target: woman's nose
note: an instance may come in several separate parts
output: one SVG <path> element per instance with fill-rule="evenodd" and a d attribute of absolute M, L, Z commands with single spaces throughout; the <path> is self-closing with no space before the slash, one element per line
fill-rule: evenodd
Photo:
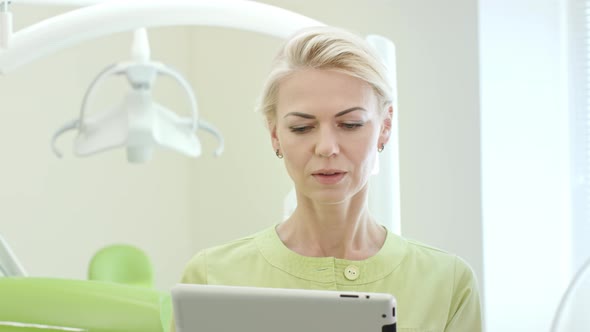
<path fill-rule="evenodd" d="M 330 129 L 326 128 L 327 129 L 320 130 L 318 134 L 315 150 L 316 155 L 323 157 L 330 157 L 339 154 L 339 146 L 337 137 L 335 133 Z"/>

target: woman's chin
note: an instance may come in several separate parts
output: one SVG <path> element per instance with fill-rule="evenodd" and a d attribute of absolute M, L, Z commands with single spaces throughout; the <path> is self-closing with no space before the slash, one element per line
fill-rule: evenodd
<path fill-rule="evenodd" d="M 336 205 L 341 204 L 345 202 L 350 199 L 350 196 L 345 194 L 341 192 L 323 192 L 319 193 L 315 193 L 309 197 L 312 202 L 317 205 Z"/>

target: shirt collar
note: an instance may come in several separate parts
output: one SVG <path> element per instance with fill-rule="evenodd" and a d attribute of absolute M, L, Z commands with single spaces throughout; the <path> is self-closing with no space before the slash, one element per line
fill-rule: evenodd
<path fill-rule="evenodd" d="M 393 272 L 401 263 L 406 256 L 407 242 L 402 238 L 388 231 L 383 246 L 375 255 L 364 260 L 353 260 L 339 259 L 332 257 L 309 257 L 301 255 L 289 249 L 280 239 L 276 231 L 276 225 L 264 231 L 256 237 L 256 243 L 260 252 L 269 263 L 279 269 L 296 277 L 322 283 L 336 283 L 342 285 L 356 285 L 370 283 L 382 279 Z M 353 265 L 359 272 L 357 279 L 351 280 L 347 276 L 345 270 Z"/>

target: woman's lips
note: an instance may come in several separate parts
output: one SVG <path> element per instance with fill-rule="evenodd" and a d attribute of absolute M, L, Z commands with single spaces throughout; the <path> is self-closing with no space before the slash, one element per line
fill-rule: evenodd
<path fill-rule="evenodd" d="M 311 174 L 319 183 L 328 185 L 332 184 L 336 184 L 342 180 L 346 174 L 346 172 L 320 172 L 316 173 Z"/>

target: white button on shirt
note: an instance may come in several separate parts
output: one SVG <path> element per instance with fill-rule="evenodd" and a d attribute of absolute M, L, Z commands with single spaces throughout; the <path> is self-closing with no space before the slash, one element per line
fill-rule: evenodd
<path fill-rule="evenodd" d="M 357 279 L 359 277 L 360 273 L 359 268 L 354 265 L 350 265 L 346 267 L 344 271 L 344 275 L 346 278 L 347 279 L 352 281 Z"/>

